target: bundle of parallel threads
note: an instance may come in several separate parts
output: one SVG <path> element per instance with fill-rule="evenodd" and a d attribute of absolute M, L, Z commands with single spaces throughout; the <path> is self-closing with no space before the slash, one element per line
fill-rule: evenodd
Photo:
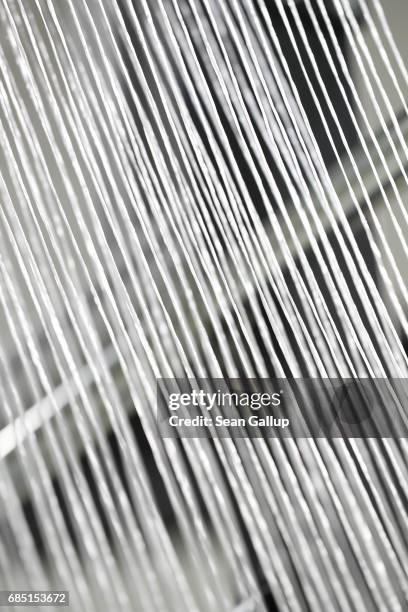
<path fill-rule="evenodd" d="M 0 0 L 0 591 L 69 591 L 70 608 L 76 612 L 250 612 L 405 611 L 408 605 L 407 488 L 408 354 L 407 228 L 408 224 L 408 72 L 385 13 L 385 0 L 35 0 Z M 370 435 L 321 435 L 320 429 L 299 435 L 278 431 L 271 437 L 208 428 L 208 435 L 163 435 L 158 422 L 158 395 L 181 381 L 246 381 L 255 392 L 259 381 L 383 381 L 381 410 L 388 427 Z M 365 400 L 358 392 L 351 407 L 360 414 Z M 272 408 L 280 404 L 279 387 L 273 387 Z M 269 427 L 283 426 L 272 414 Z M 24 600 L 7 600 L 10 610 Z"/>

